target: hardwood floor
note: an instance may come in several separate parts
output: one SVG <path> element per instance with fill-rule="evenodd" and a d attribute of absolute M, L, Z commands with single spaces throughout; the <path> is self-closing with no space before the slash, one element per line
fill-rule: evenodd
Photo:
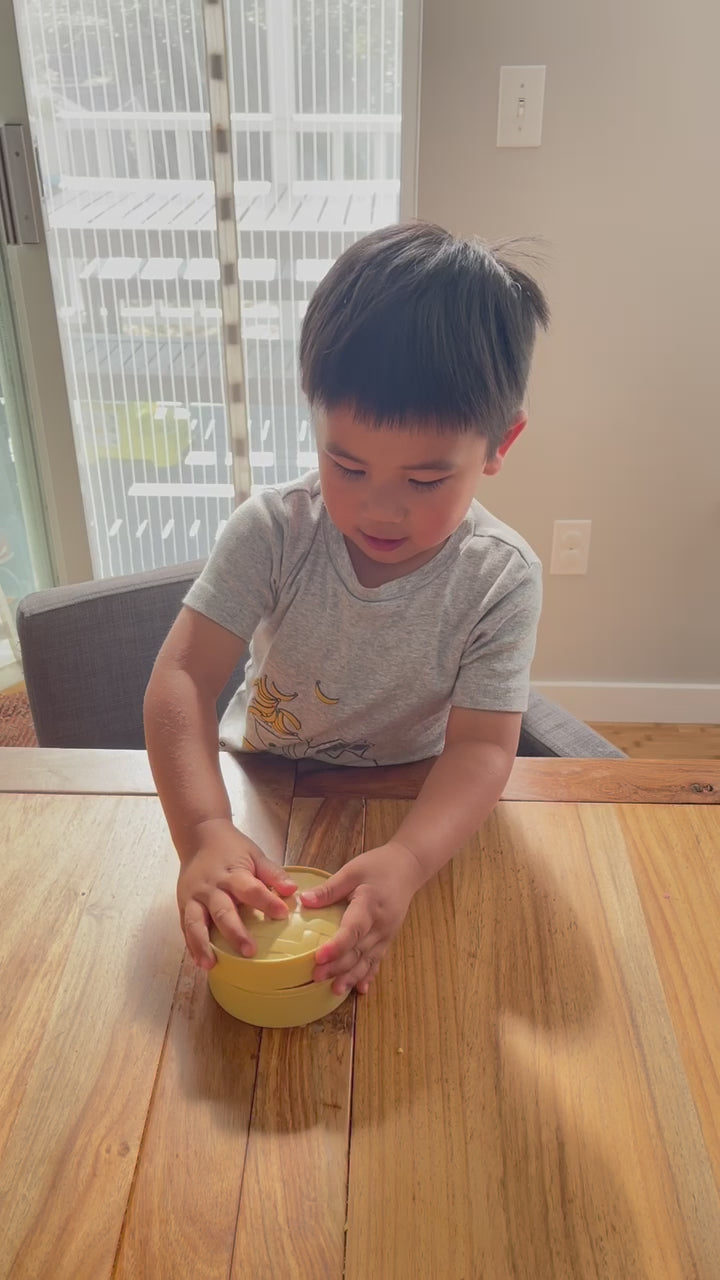
<path fill-rule="evenodd" d="M 594 723 L 592 727 L 631 757 L 643 759 L 720 759 L 720 725 L 704 724 L 632 723 Z"/>

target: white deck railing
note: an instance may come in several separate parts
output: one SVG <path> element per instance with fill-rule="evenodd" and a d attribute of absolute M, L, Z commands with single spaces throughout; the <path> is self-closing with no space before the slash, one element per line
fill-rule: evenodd
<path fill-rule="evenodd" d="M 101 574 L 124 572 L 207 554 L 232 502 L 223 395 L 220 307 L 209 113 L 197 108 L 207 100 L 199 0 L 150 0 L 137 11 L 116 0 L 76 0 L 60 9 L 56 0 L 16 0 L 25 13 L 25 59 L 34 93 L 34 116 L 58 312 L 96 571 Z M 396 219 L 399 205 L 401 0 L 238 0 L 228 11 L 228 57 L 233 83 L 232 134 L 246 376 L 254 482 L 258 488 L 292 478 L 308 467 L 314 456 L 306 406 L 299 391 L 296 364 L 300 325 L 310 296 L 330 263 L 358 236 Z"/>

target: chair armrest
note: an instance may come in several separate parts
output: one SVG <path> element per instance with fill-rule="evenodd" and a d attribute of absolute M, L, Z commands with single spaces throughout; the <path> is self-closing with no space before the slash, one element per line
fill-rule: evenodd
<path fill-rule="evenodd" d="M 589 758 L 625 758 L 625 754 L 588 726 L 565 710 L 531 690 L 528 712 L 523 717 L 518 756 L 529 756 Z"/>
<path fill-rule="evenodd" d="M 30 594 L 18 605 L 17 624 L 28 696 L 39 743 L 44 746 L 120 748 L 142 748 L 144 744 L 142 709 L 145 689 L 159 648 L 179 611 L 183 597 L 203 565 L 198 562 L 126 576 L 46 590 Z M 242 663 L 222 696 L 225 704 L 242 677 Z"/>

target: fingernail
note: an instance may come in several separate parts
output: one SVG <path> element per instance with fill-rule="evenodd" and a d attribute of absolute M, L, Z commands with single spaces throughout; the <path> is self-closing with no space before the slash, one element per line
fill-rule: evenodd
<path fill-rule="evenodd" d="M 347 984 L 341 984 L 337 991 L 337 995 L 345 995 L 348 989 Z"/>
<path fill-rule="evenodd" d="M 250 957 L 252 953 L 252 947 L 249 942 L 245 942 L 241 944 L 241 954 L 246 957 Z"/>
<path fill-rule="evenodd" d="M 316 891 L 308 891 L 302 893 L 301 896 L 302 901 L 308 903 L 312 905 L 316 903 L 318 899 L 318 895 Z"/>

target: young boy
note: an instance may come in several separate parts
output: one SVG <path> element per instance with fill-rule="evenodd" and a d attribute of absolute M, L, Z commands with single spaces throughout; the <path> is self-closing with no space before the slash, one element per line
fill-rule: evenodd
<path fill-rule="evenodd" d="M 318 951 L 314 980 L 334 979 L 334 991 L 366 991 L 418 888 L 436 873 L 484 822 L 502 793 L 516 753 L 541 600 L 541 565 L 526 543 L 473 500 L 482 476 L 494 476 L 526 423 L 523 402 L 537 327 L 548 325 L 547 304 L 537 284 L 490 249 L 419 222 L 375 232 L 346 251 L 316 290 L 303 323 L 300 352 L 302 384 L 313 411 L 320 471 L 252 498 L 234 511 L 158 656 L 145 699 L 146 736 L 152 769 L 179 858 L 178 905 L 188 948 L 196 964 L 211 969 L 210 923 L 246 956 L 254 951 L 236 907 L 245 902 L 278 919 L 288 912 L 283 900 L 296 886 L 233 824 L 218 762 L 217 698 L 249 642 L 246 677 L 223 718 L 221 743 L 236 751 L 260 751 L 362 767 L 438 757 L 410 812 L 389 842 L 351 859 L 318 893 L 302 895 L 308 906 L 349 900 L 337 937 Z"/>

